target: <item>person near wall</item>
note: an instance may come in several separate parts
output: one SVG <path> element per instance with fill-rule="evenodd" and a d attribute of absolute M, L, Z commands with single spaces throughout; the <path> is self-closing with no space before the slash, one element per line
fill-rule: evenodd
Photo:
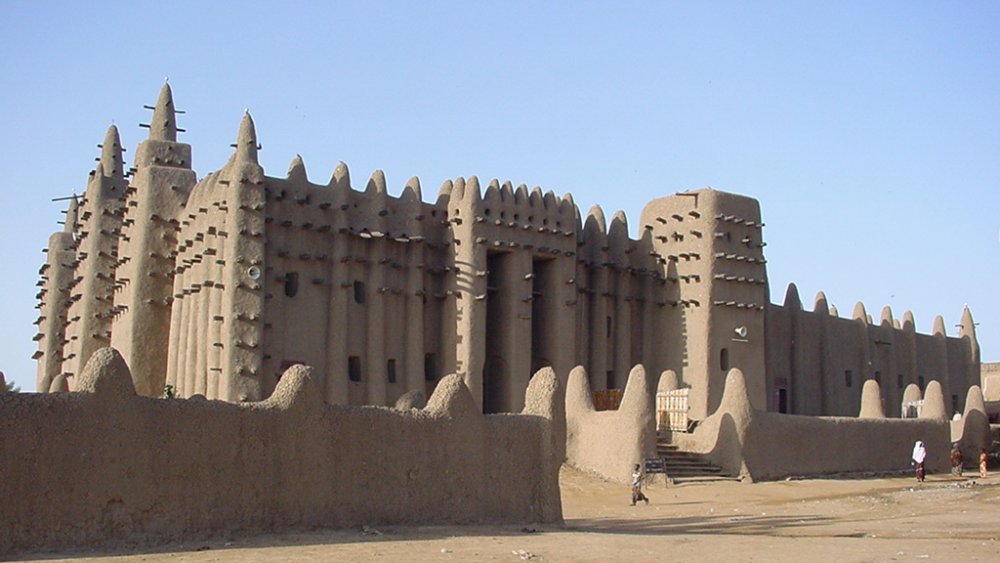
<path fill-rule="evenodd" d="M 988 454 L 985 449 L 982 449 L 979 458 L 979 465 L 980 477 L 984 479 L 987 477 Z"/>
<path fill-rule="evenodd" d="M 918 440 L 915 443 L 912 454 L 912 462 L 915 468 L 917 482 L 924 482 L 925 476 L 925 470 L 924 465 L 926 458 L 926 449 L 924 443 Z"/>
<path fill-rule="evenodd" d="M 643 493 L 641 489 L 644 476 L 640 464 L 635 464 L 633 472 L 631 485 L 632 489 L 632 500 L 631 505 L 635 506 L 638 501 L 644 501 L 648 506 L 649 500 Z"/>
<path fill-rule="evenodd" d="M 963 460 L 961 452 L 959 448 L 958 443 L 954 443 L 950 454 L 951 470 L 951 474 L 954 476 L 961 477 L 963 469 Z"/>

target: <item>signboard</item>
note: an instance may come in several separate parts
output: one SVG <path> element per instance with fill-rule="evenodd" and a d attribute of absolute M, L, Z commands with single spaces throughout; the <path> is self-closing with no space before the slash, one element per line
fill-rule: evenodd
<path fill-rule="evenodd" d="M 666 474 L 664 460 L 661 458 L 648 458 L 644 460 L 644 468 L 646 474 L 662 473 Z"/>

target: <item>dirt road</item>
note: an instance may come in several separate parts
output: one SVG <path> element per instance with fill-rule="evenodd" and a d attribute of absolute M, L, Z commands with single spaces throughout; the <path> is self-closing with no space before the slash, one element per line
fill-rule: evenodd
<path fill-rule="evenodd" d="M 650 505 L 630 506 L 628 488 L 600 481 L 566 468 L 561 476 L 566 527 L 527 526 L 432 527 L 300 532 L 167 546 L 141 552 L 35 554 L 44 559 L 195 562 L 222 561 L 405 561 L 428 562 L 487 561 L 808 561 L 1000 561 L 1000 477 L 956 479 L 945 475 L 933 475 L 921 486 L 908 477 L 861 479 L 816 479 L 750 484 L 734 482 L 649 487 Z"/>

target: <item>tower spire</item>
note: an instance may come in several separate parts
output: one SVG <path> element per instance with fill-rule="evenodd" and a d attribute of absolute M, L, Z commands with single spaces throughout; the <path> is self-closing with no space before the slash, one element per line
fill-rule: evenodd
<path fill-rule="evenodd" d="M 258 151 L 257 137 L 253 120 L 248 110 L 246 110 L 241 121 L 236 144 L 234 145 L 236 149 L 235 157 L 236 161 L 241 162 L 258 163 L 257 155 Z"/>
<path fill-rule="evenodd" d="M 124 172 L 123 163 L 123 154 L 118 129 L 113 123 L 108 129 L 102 146 L 102 150 L 100 158 L 100 166 L 102 174 L 109 177 L 122 177 Z"/>
<path fill-rule="evenodd" d="M 968 336 L 974 341 L 976 340 L 976 333 L 975 324 L 969 307 L 967 304 L 964 308 L 960 325 L 959 337 Z"/>
<path fill-rule="evenodd" d="M 171 88 L 168 83 L 164 83 L 160 91 L 157 102 L 153 109 L 153 114 L 150 125 L 149 138 L 154 140 L 177 141 L 176 113 L 174 107 Z"/>
<path fill-rule="evenodd" d="M 73 195 L 66 211 L 66 216 L 64 224 L 64 233 L 76 233 L 78 222 L 78 215 L 79 201 L 75 193 Z"/>

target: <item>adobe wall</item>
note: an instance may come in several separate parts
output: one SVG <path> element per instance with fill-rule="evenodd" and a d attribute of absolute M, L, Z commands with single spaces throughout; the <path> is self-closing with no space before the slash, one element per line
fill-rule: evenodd
<path fill-rule="evenodd" d="M 985 401 L 993 402 L 1000 401 L 1000 362 L 994 362 L 990 363 L 981 363 L 981 385 L 983 392 Z"/>
<path fill-rule="evenodd" d="M 203 400 L 166 400 L 135 396 L 128 369 L 113 349 L 101 349 L 78 380 L 79 393 L 0 394 L 0 451 L 6 452 L 0 494 L 0 554 L 29 549 L 80 547 L 125 540 L 139 543 L 177 541 L 232 532 L 255 532 L 316 526 L 329 527 L 388 524 L 515 523 L 562 521 L 557 474 L 565 452 L 563 395 L 552 370 L 543 370 L 530 381 L 522 414 L 481 415 L 466 386 L 455 376 L 444 377 L 425 409 L 400 411 L 382 407 L 326 406 L 311 369 L 297 365 L 286 372 L 272 397 L 261 403 L 235 404 Z"/>
<path fill-rule="evenodd" d="M 935 319 L 933 334 L 917 334 L 912 314 L 906 311 L 901 324 L 887 307 L 883 308 L 880 323 L 874 324 L 861 303 L 857 304 L 850 319 L 839 317 L 822 292 L 817 294 L 812 312 L 803 310 L 796 287 L 790 283 L 783 305 L 770 304 L 766 309 L 767 410 L 778 411 L 779 390 L 784 389 L 787 394 L 787 413 L 822 416 L 853 416 L 860 401 L 863 382 L 868 379 L 878 380 L 888 416 L 897 417 L 905 388 L 912 383 L 923 389 L 932 379 L 940 382 L 949 413 L 962 411 L 967 390 L 978 382 L 970 379 L 967 374 L 979 364 L 970 350 L 976 344 L 971 316 L 966 308 L 963 317 L 963 329 L 958 337 L 946 337 L 942 317 Z"/>
<path fill-rule="evenodd" d="M 634 464 L 643 463 L 644 459 L 655 456 L 656 440 L 654 404 L 649 382 L 644 367 L 638 364 L 631 371 L 619 408 L 611 411 L 595 411 L 586 370 L 579 366 L 573 369 L 569 375 L 566 393 L 566 463 L 572 466 L 613 482 L 629 483 Z"/>
<path fill-rule="evenodd" d="M 728 377 L 725 394 L 719 409 L 699 426 L 693 434 L 674 435 L 675 442 L 683 449 L 706 454 L 713 462 L 729 472 L 746 476 L 754 480 L 767 480 L 796 475 L 818 475 L 848 472 L 892 471 L 909 469 L 913 445 L 917 439 L 924 441 L 928 450 L 927 467 L 928 472 L 947 472 L 950 436 L 949 421 L 940 419 L 904 419 L 802 416 L 759 411 L 751 406 L 746 396 L 743 374 L 734 368 Z"/>

